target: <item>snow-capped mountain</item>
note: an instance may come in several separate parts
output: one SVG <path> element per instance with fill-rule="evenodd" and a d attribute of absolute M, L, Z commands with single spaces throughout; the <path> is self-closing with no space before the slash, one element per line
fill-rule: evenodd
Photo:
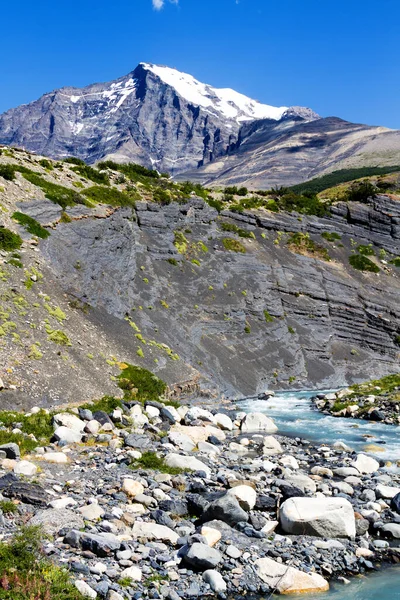
<path fill-rule="evenodd" d="M 241 127 L 248 126 L 253 121 L 268 119 L 275 123 L 290 120 L 311 121 L 319 118 L 311 109 L 296 107 L 275 107 L 259 103 L 231 89 L 219 89 L 200 82 L 189 75 L 167 67 L 141 63 L 133 72 L 112 82 L 95 84 L 82 88 L 66 87 L 46 94 L 36 101 L 8 111 L 0 116 L 0 143 L 18 146 L 57 158 L 73 155 L 92 163 L 105 158 L 111 158 L 118 161 L 133 161 L 165 171 L 179 173 L 211 162 L 234 151 L 240 143 Z"/>

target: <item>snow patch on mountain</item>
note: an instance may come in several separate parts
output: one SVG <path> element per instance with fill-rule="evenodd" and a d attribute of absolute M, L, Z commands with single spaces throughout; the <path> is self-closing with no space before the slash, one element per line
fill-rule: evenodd
<path fill-rule="evenodd" d="M 150 71 L 158 77 L 166 84 L 174 88 L 178 94 L 193 105 L 215 110 L 227 118 L 241 122 L 262 119 L 269 119 L 278 120 L 282 118 L 283 114 L 287 111 L 288 107 L 278 107 L 262 104 L 234 90 L 227 88 L 219 89 L 200 82 L 189 74 L 183 73 L 168 67 L 154 65 L 146 63 L 141 63 L 146 70 Z"/>

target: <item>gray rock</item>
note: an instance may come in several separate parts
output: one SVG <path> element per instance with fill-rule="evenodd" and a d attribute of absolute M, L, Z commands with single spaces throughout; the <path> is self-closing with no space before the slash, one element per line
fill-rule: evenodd
<path fill-rule="evenodd" d="M 6 456 L 6 458 L 11 459 L 19 459 L 20 457 L 20 450 L 18 444 L 14 443 L 7 443 L 9 444 L 4 444 L 0 446 L 0 451 L 4 452 Z"/>
<path fill-rule="evenodd" d="M 50 509 L 46 510 L 40 511 L 28 522 L 31 526 L 40 525 L 44 532 L 49 535 L 54 536 L 62 529 L 66 527 L 73 529 L 82 529 L 85 524 L 83 519 L 79 515 L 72 511 L 67 509 Z"/>
<path fill-rule="evenodd" d="M 55 440 L 64 442 L 68 444 L 77 443 L 81 442 L 83 434 L 82 432 L 71 429 L 64 426 L 60 426 L 55 430 L 54 435 Z"/>
<path fill-rule="evenodd" d="M 208 545 L 196 542 L 188 550 L 186 554 L 184 554 L 184 562 L 197 570 L 204 571 L 208 569 L 213 569 L 222 559 L 221 554 L 215 549 L 208 546 Z"/>
<path fill-rule="evenodd" d="M 227 585 L 222 576 L 217 570 L 209 569 L 203 573 L 203 580 L 210 585 L 211 589 L 218 594 L 226 591 Z"/>
<path fill-rule="evenodd" d="M 282 527 L 285 532 L 297 535 L 309 535 L 332 538 L 343 537 L 354 538 L 356 533 L 354 511 L 350 502 L 342 498 L 290 498 L 282 504 L 280 514 L 280 519 Z"/>
<path fill-rule="evenodd" d="M 224 496 L 210 503 L 202 517 L 203 522 L 215 520 L 219 520 L 233 526 L 240 522 L 247 522 L 249 517 L 247 512 L 242 509 L 236 497 L 230 494 L 225 494 Z"/>

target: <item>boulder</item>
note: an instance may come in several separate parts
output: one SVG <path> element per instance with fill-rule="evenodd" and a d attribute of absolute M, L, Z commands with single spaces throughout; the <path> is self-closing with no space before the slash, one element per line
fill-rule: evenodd
<path fill-rule="evenodd" d="M 219 541 L 220 540 L 222 535 L 220 531 L 214 528 L 213 528 L 206 526 L 202 526 L 200 530 L 200 534 L 207 540 L 207 544 L 212 547 L 216 545 Z"/>
<path fill-rule="evenodd" d="M 204 471 L 208 477 L 211 473 L 210 467 L 202 462 L 196 458 L 192 456 L 185 456 L 173 453 L 169 453 L 165 458 L 165 462 L 167 466 L 186 470 L 197 471 Z"/>
<path fill-rule="evenodd" d="M 33 518 L 29 520 L 29 525 L 39 525 L 43 529 L 44 533 L 49 535 L 54 536 L 62 529 L 66 527 L 73 529 L 82 529 L 85 524 L 83 518 L 74 512 L 64 508 L 59 509 L 53 508 L 46 510 L 42 510 L 35 514 Z"/>
<path fill-rule="evenodd" d="M 84 597 L 93 599 L 97 598 L 97 592 L 86 583 L 85 581 L 81 580 L 76 580 L 75 582 L 75 586 L 80 594 Z"/>
<path fill-rule="evenodd" d="M 18 444 L 14 443 L 8 443 L 0 446 L 0 451 L 5 453 L 7 459 L 19 459 L 20 457 L 20 450 Z"/>
<path fill-rule="evenodd" d="M 302 474 L 289 474 L 284 477 L 285 482 L 290 484 L 292 486 L 299 489 L 303 492 L 308 492 L 312 494 L 316 493 L 316 484 L 314 480 L 307 476 Z"/>
<path fill-rule="evenodd" d="M 164 406 L 161 410 L 161 417 L 168 420 L 171 424 L 180 423 L 181 419 L 180 415 L 177 411 L 177 409 L 172 406 Z"/>
<path fill-rule="evenodd" d="M 277 455 L 283 453 L 283 450 L 281 445 L 277 439 L 275 437 L 271 436 L 266 436 L 263 441 L 263 455 L 266 456 L 272 456 Z"/>
<path fill-rule="evenodd" d="M 281 507 L 280 514 L 280 519 L 283 530 L 287 533 L 298 535 L 309 535 L 330 538 L 345 537 L 354 538 L 356 533 L 355 518 L 353 508 L 350 502 L 343 498 L 304 498 L 291 498 L 285 501 Z"/>
<path fill-rule="evenodd" d="M 69 461 L 67 455 L 62 452 L 49 452 L 47 453 L 46 453 L 41 457 L 45 462 L 61 464 L 65 464 Z"/>
<path fill-rule="evenodd" d="M 214 436 L 221 441 L 224 441 L 226 437 L 225 433 L 220 429 L 216 427 L 211 425 L 201 426 L 191 426 L 175 424 L 171 428 L 169 434 L 173 432 L 179 432 L 184 434 L 188 436 L 193 442 L 196 446 L 200 441 L 207 441 L 210 436 Z"/>
<path fill-rule="evenodd" d="M 121 546 L 121 541 L 114 535 L 110 533 L 94 534 L 77 532 L 78 534 L 77 538 L 79 544 L 83 550 L 88 550 L 97 556 L 102 557 L 106 557 L 112 553 L 119 550 Z"/>
<path fill-rule="evenodd" d="M 234 495 L 228 493 L 209 504 L 202 517 L 202 521 L 205 522 L 215 520 L 219 520 L 233 526 L 240 522 L 248 522 L 248 514 L 241 507 L 237 499 Z"/>
<path fill-rule="evenodd" d="M 174 531 L 168 527 L 154 523 L 146 522 L 140 522 L 138 521 L 134 523 L 131 531 L 133 539 L 143 538 L 149 541 L 154 540 L 165 542 L 169 542 L 175 545 L 180 536 Z"/>
<path fill-rule="evenodd" d="M 184 555 L 184 562 L 195 570 L 203 571 L 214 568 L 222 559 L 221 554 L 216 550 L 205 544 L 195 542 L 187 551 Z"/>
<path fill-rule="evenodd" d="M 56 441 L 60 441 L 64 442 L 68 444 L 81 442 L 83 434 L 82 432 L 75 430 L 69 428 L 64 426 L 59 426 L 55 431 L 53 436 Z"/>
<path fill-rule="evenodd" d="M 257 495 L 255 490 L 251 487 L 247 485 L 241 485 L 231 488 L 228 492 L 228 494 L 235 496 L 238 501 L 241 508 L 247 511 L 251 511 L 254 507 L 256 503 Z"/>
<path fill-rule="evenodd" d="M 75 415 L 67 413 L 59 413 L 53 416 L 53 422 L 56 429 L 61 426 L 65 427 L 72 430 L 76 432 L 83 432 L 85 425 L 85 423 Z"/>
<path fill-rule="evenodd" d="M 259 578 L 267 584 L 269 588 L 282 594 L 294 594 L 320 592 L 325 591 L 329 589 L 329 584 L 322 576 L 315 573 L 305 573 L 297 569 L 275 561 L 275 560 L 265 557 L 255 561 L 256 572 Z"/>
<path fill-rule="evenodd" d="M 104 509 L 97 504 L 93 503 L 83 506 L 78 509 L 84 519 L 91 521 L 96 521 L 102 517 L 105 513 Z"/>
<path fill-rule="evenodd" d="M 214 417 L 214 422 L 220 429 L 228 431 L 232 431 L 233 427 L 233 423 L 229 416 L 222 413 L 217 413 Z"/>
<path fill-rule="evenodd" d="M 400 539 L 400 523 L 388 523 L 383 526 L 380 531 L 384 537 L 387 537 L 395 539 Z"/>
<path fill-rule="evenodd" d="M 222 576 L 217 570 L 209 569 L 203 573 L 203 580 L 208 583 L 213 591 L 218 594 L 225 592 L 227 588 L 227 585 Z"/>
<path fill-rule="evenodd" d="M 123 579 L 127 578 L 133 581 L 141 581 L 142 577 L 142 573 L 140 569 L 136 566 L 130 566 L 122 571 L 120 575 L 121 578 Z"/>
<path fill-rule="evenodd" d="M 24 460 L 17 462 L 14 468 L 14 473 L 27 476 L 32 476 L 36 474 L 37 472 L 37 466 L 32 463 L 28 461 Z"/>
<path fill-rule="evenodd" d="M 186 452 L 190 452 L 195 448 L 195 444 L 189 436 L 184 433 L 177 431 L 170 431 L 168 435 L 170 442 L 177 446 L 179 448 Z"/>
<path fill-rule="evenodd" d="M 134 497 L 140 494 L 144 494 L 144 486 L 139 482 L 132 479 L 123 479 L 122 490 L 122 491 L 128 495 L 130 497 Z"/>
<path fill-rule="evenodd" d="M 391 498 L 391 509 L 395 511 L 400 514 L 400 492 Z"/>
<path fill-rule="evenodd" d="M 278 429 L 273 420 L 266 416 L 265 414 L 257 412 L 253 412 L 246 415 L 242 421 L 240 427 L 242 432 L 246 433 L 262 431 L 268 433 L 275 433 Z"/>
<path fill-rule="evenodd" d="M 377 498 L 390 499 L 390 500 L 400 493 L 400 488 L 396 487 L 387 486 L 382 484 L 378 484 L 375 491 L 376 493 Z"/>
<path fill-rule="evenodd" d="M 379 469 L 379 462 L 373 458 L 368 456 L 364 454 L 358 454 L 356 461 L 353 462 L 352 465 L 355 468 L 362 474 L 371 474 L 375 472 Z"/>

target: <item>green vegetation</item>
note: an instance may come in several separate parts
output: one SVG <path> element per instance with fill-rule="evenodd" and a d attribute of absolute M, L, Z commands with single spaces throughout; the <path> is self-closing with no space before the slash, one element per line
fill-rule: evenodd
<path fill-rule="evenodd" d="M 183 232 L 179 231 L 175 231 L 174 234 L 174 245 L 177 249 L 180 254 L 185 254 L 187 250 L 188 246 L 188 241 Z"/>
<path fill-rule="evenodd" d="M 39 159 L 39 164 L 44 168 L 51 171 L 54 167 L 53 168 L 53 164 L 50 160 L 46 159 L 41 159 L 40 161 Z"/>
<path fill-rule="evenodd" d="M 335 232 L 323 232 L 321 235 L 324 239 L 330 242 L 333 242 L 341 240 L 341 235 Z"/>
<path fill-rule="evenodd" d="M 114 188 L 99 186 L 93 186 L 82 191 L 82 193 L 90 202 L 109 204 L 113 206 L 135 206 L 135 198 L 124 192 L 122 192 Z"/>
<path fill-rule="evenodd" d="M 246 253 L 246 248 L 239 241 L 232 238 L 223 238 L 222 243 L 224 247 L 226 250 L 238 253 Z"/>
<path fill-rule="evenodd" d="M 390 261 L 390 264 L 392 264 L 397 267 L 400 267 L 400 257 L 396 257 Z"/>
<path fill-rule="evenodd" d="M 54 343 L 64 346 L 72 346 L 72 345 L 68 337 L 63 331 L 59 330 L 54 330 L 48 325 L 46 325 L 45 328 L 48 335 L 48 339 Z"/>
<path fill-rule="evenodd" d="M 165 460 L 156 453 L 151 451 L 143 453 L 141 458 L 133 462 L 129 467 L 134 470 L 140 469 L 149 470 L 155 470 L 160 472 L 169 474 L 174 475 L 178 475 L 185 472 L 185 470 L 177 467 L 169 467 L 165 462 Z"/>
<path fill-rule="evenodd" d="M 352 267 L 357 270 L 370 272 L 377 273 L 380 271 L 379 267 L 367 257 L 363 255 L 358 254 L 356 255 L 351 255 L 349 258 L 349 262 Z"/>
<path fill-rule="evenodd" d="M 134 399 L 140 401 L 159 400 L 166 390 L 166 383 L 151 372 L 146 369 L 132 365 L 126 365 L 126 366 L 118 377 L 119 382 L 118 386 L 123 390 L 125 398 L 130 400 Z"/>
<path fill-rule="evenodd" d="M 267 323 L 273 322 L 274 321 L 274 317 L 266 310 L 263 311 L 264 315 L 264 318 Z"/>
<path fill-rule="evenodd" d="M 81 196 L 75 191 L 69 188 L 49 182 L 35 172 L 26 169 L 26 172 L 22 172 L 24 178 L 32 184 L 42 189 L 46 198 L 59 205 L 64 209 L 69 206 L 73 206 L 77 203 L 82 205 L 84 202 Z"/>
<path fill-rule="evenodd" d="M 35 219 L 23 213 L 17 211 L 13 213 L 12 218 L 25 228 L 28 232 L 40 238 L 44 239 L 50 236 L 50 232 L 39 224 Z"/>
<path fill-rule="evenodd" d="M 20 248 L 22 244 L 22 238 L 17 234 L 2 226 L 0 226 L 0 249 L 8 252 L 16 250 Z"/>
<path fill-rule="evenodd" d="M 231 195 L 246 196 L 248 193 L 248 189 L 245 187 L 241 187 L 239 188 L 236 186 L 225 187 L 225 194 Z"/>
<path fill-rule="evenodd" d="M 78 166 L 72 167 L 72 171 L 73 171 L 82 177 L 90 180 L 95 183 L 100 184 L 109 185 L 109 178 L 107 174 L 100 172 L 92 167 L 84 163 Z"/>
<path fill-rule="evenodd" d="M 0 177 L 1 177 L 7 181 L 13 181 L 15 178 L 15 170 L 12 165 L 8 164 L 4 164 L 0 165 Z"/>
<path fill-rule="evenodd" d="M 347 182 L 366 177 L 385 174 L 400 171 L 400 166 L 395 166 L 391 167 L 367 167 L 338 170 L 321 177 L 312 179 L 306 182 L 292 186 L 288 189 L 298 194 L 309 193 L 317 194 L 327 189 L 342 183 Z"/>
<path fill-rule="evenodd" d="M 239 237 L 246 238 L 250 238 L 255 239 L 255 237 L 254 233 L 240 228 L 236 225 L 231 223 L 223 222 L 221 223 L 220 224 L 220 229 L 225 232 L 230 232 L 235 233 L 239 235 Z"/>
<path fill-rule="evenodd" d="M 140 165 L 133 163 L 128 163 L 122 164 L 116 163 L 112 161 L 106 161 L 98 163 L 98 168 L 102 170 L 108 169 L 122 173 L 129 179 L 132 181 L 140 181 L 141 178 L 144 177 L 155 179 L 161 178 L 157 171 L 148 169 Z"/>
<path fill-rule="evenodd" d="M 10 543 L 0 542 L 0 600 L 81 600 L 82 596 L 70 580 L 68 572 L 50 563 L 42 551 L 42 535 L 39 527 L 25 526 L 16 534 Z"/>
<path fill-rule="evenodd" d="M 375 256 L 375 252 L 371 244 L 368 245 L 359 245 L 357 246 L 357 250 L 359 253 L 360 254 L 364 256 Z"/>
<path fill-rule="evenodd" d="M 1 510 L 3 514 L 12 514 L 18 511 L 18 507 L 17 506 L 14 502 L 7 500 L 3 500 L 1 501 L 0 502 L 0 512 Z"/>
<path fill-rule="evenodd" d="M 287 242 L 289 249 L 297 253 L 312 257 L 326 261 L 331 261 L 330 257 L 326 248 L 318 244 L 311 239 L 308 233 L 297 232 L 297 233 L 292 233 Z"/>
<path fill-rule="evenodd" d="M 81 408 L 88 409 L 94 412 L 98 411 L 102 411 L 108 414 L 112 413 L 114 410 L 122 407 L 122 400 L 118 399 L 111 396 L 105 396 L 98 400 L 92 403 L 87 403 L 81 406 Z"/>
<path fill-rule="evenodd" d="M 54 432 L 52 424 L 52 415 L 42 410 L 37 413 L 27 416 L 21 413 L 6 411 L 0 411 L 0 424 L 4 427 L 11 429 L 18 427 L 23 433 L 13 433 L 5 429 L 0 429 L 0 444 L 10 443 L 14 443 L 18 444 L 22 455 L 30 452 L 41 443 L 48 444 Z M 37 441 L 28 436 L 33 435 Z"/>

